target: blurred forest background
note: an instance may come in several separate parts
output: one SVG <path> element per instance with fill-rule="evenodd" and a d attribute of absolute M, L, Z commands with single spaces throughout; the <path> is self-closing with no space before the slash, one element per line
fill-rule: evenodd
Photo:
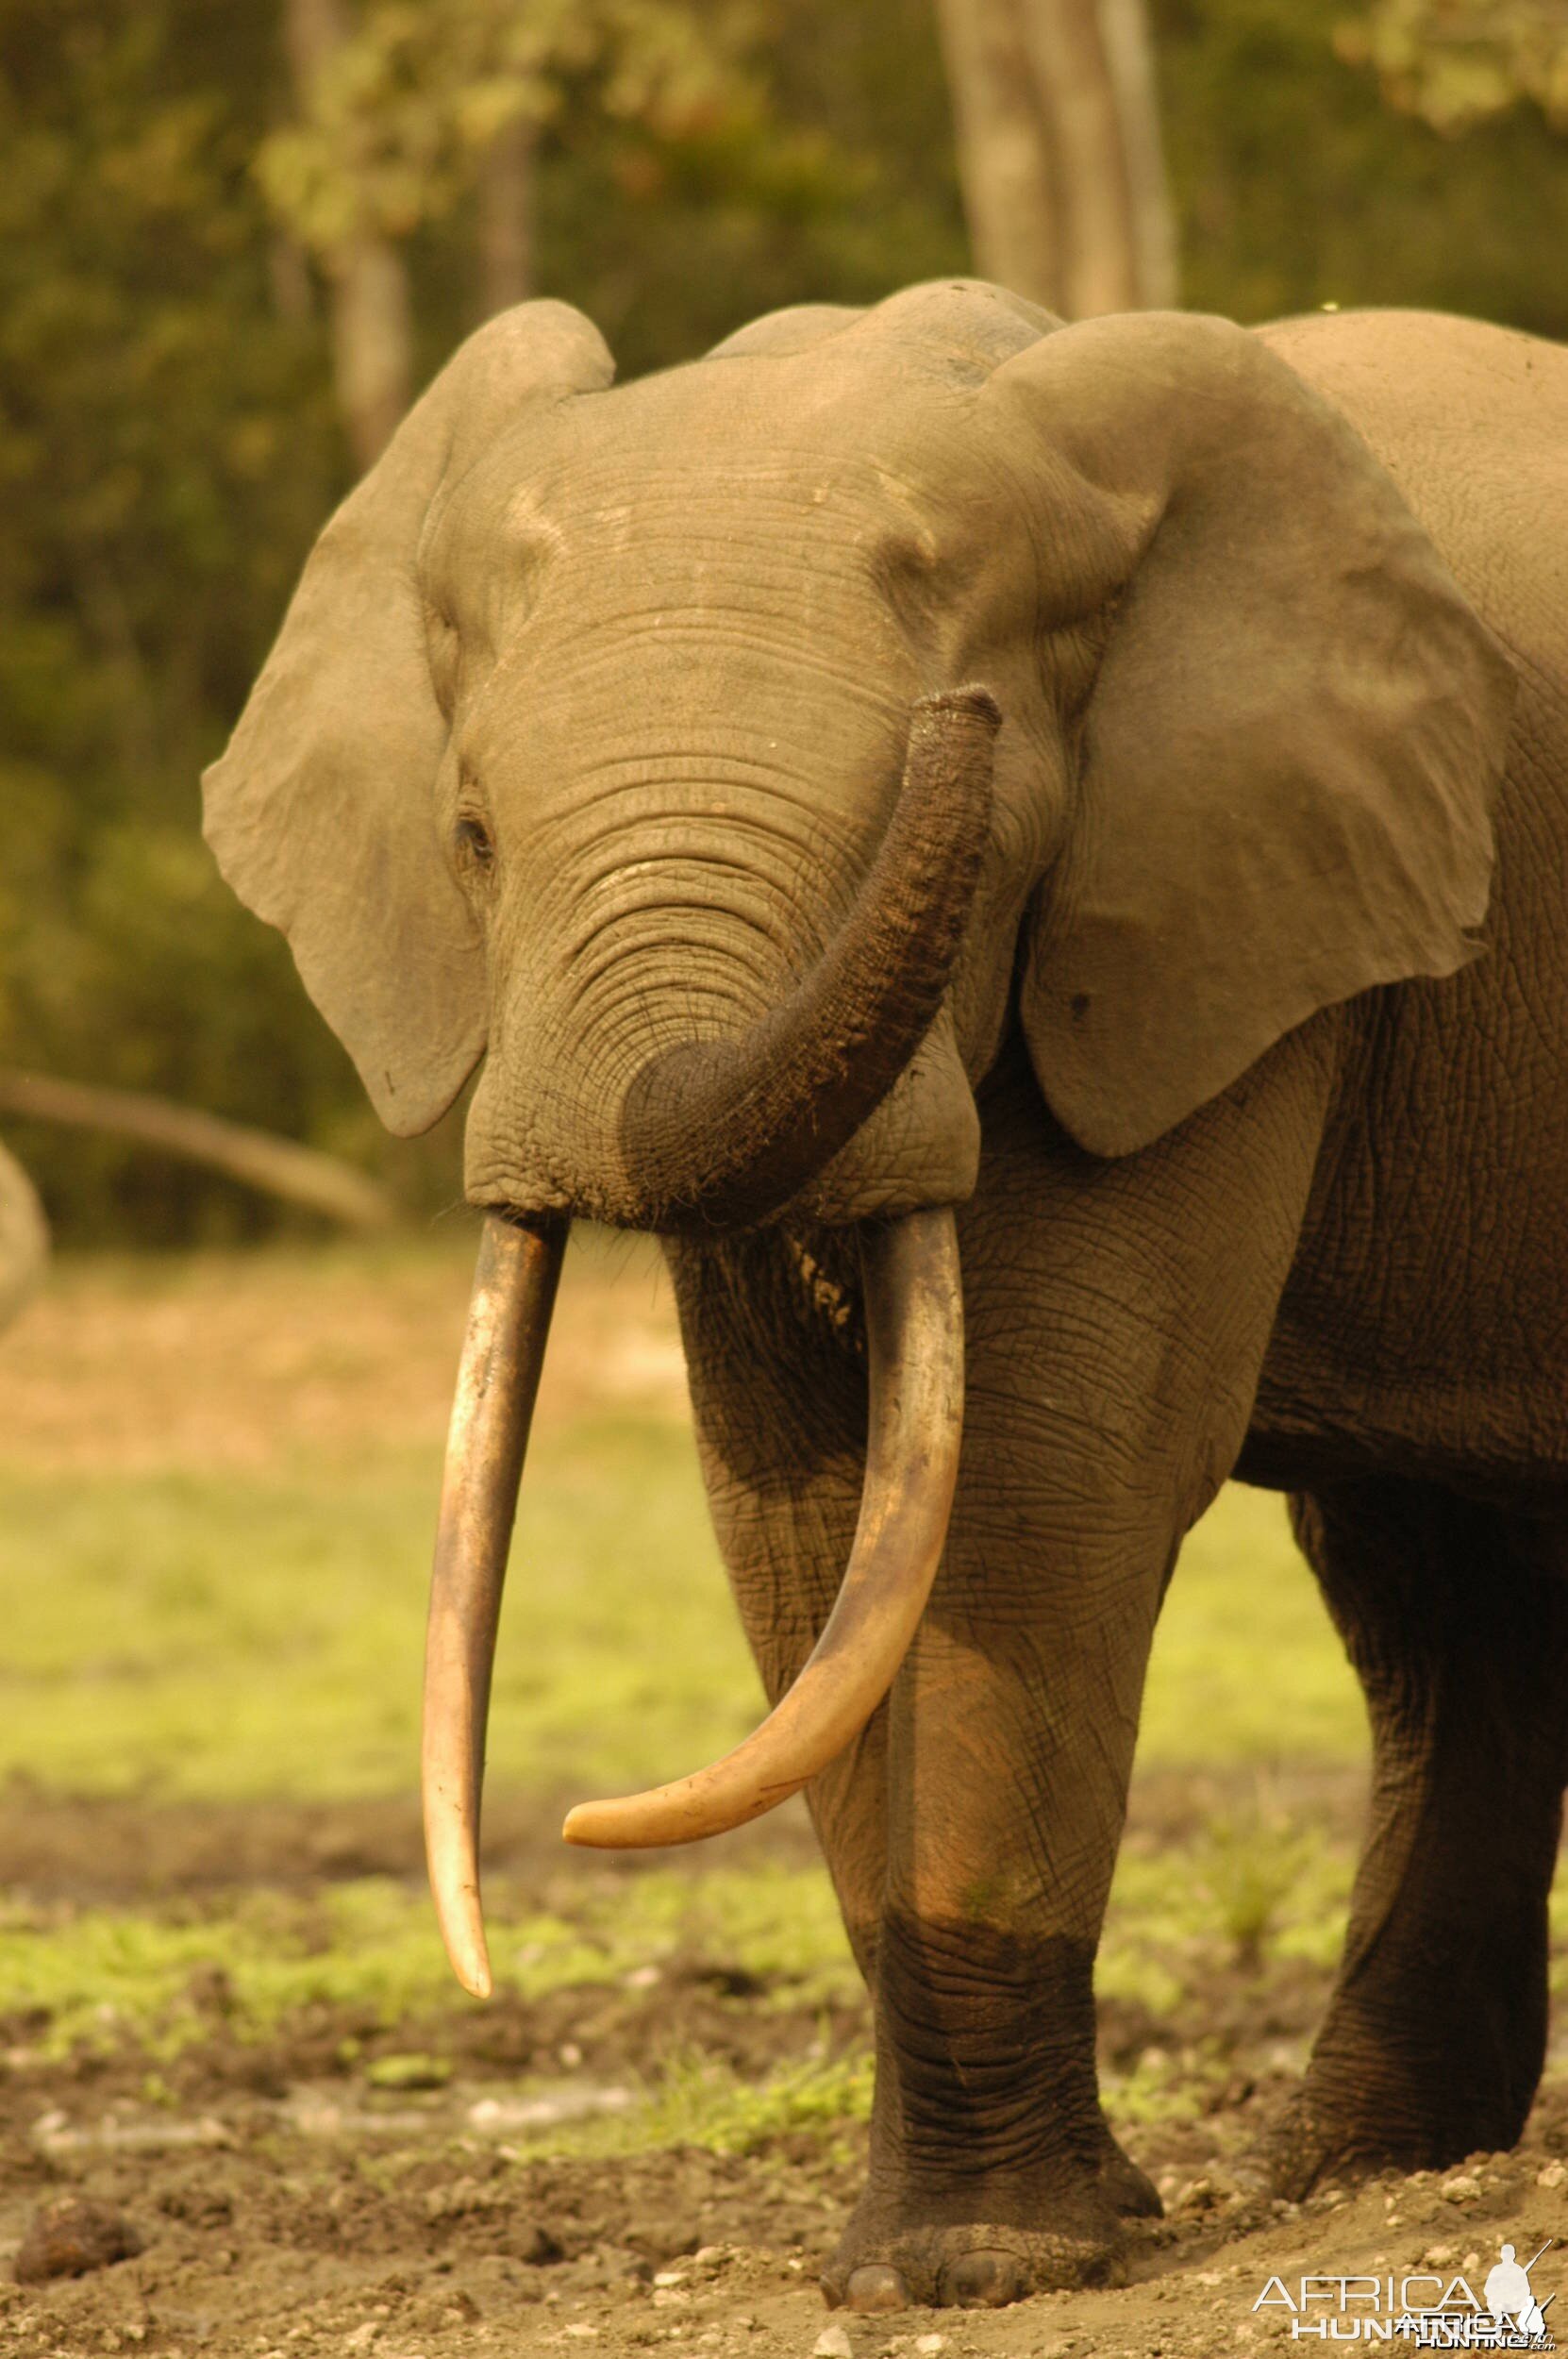
<path fill-rule="evenodd" d="M 1109 236 L 1008 200 L 1039 168 L 1051 74 L 1031 90 L 1026 0 L 0 0 L 0 1066 L 158 1096 L 313 1144 L 380 1173 L 409 1210 L 434 1211 L 456 1193 L 456 1140 L 385 1141 L 345 1059 L 303 997 L 281 941 L 248 917 L 219 882 L 197 833 L 197 778 L 235 719 L 313 534 L 417 387 L 481 317 L 528 293 L 564 295 L 601 325 L 627 375 L 690 357 L 750 314 L 799 299 L 874 300 L 901 283 L 977 265 L 1072 311 L 1172 298 L 1250 321 L 1319 305 L 1429 305 L 1568 336 L 1568 21 L 1560 1 L 1341 0 L 1077 0 L 1078 17 L 1117 69 L 1131 218 Z M 61 1239 L 169 1244 L 244 1238 L 292 1216 L 199 1164 L 174 1163 L 109 1132 L 7 1120 Z M 1093 182 L 1054 157 L 1059 211 Z"/>

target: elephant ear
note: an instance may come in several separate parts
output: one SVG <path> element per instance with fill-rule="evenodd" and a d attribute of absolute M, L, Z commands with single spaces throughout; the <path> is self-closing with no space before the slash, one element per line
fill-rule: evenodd
<path fill-rule="evenodd" d="M 1056 1115 L 1085 1148 L 1112 1157 L 1145 1146 L 1235 1080 L 1273 1042 L 1318 1010 L 1384 982 L 1450 974 L 1477 954 L 1493 864 L 1489 811 L 1503 768 L 1515 679 L 1509 662 L 1466 602 L 1395 486 L 1348 423 L 1251 335 L 1220 320 L 1157 314 L 1093 321 L 1051 334 L 998 371 L 989 387 L 1012 451 L 1033 453 L 1034 530 L 1046 572 L 1071 564 L 1099 577 L 1080 583 L 1076 612 L 1104 642 L 1081 728 L 1077 804 L 1026 945 L 1020 1011 L 1035 1071 Z M 1048 584 L 1056 622 L 1075 605 Z"/>
<path fill-rule="evenodd" d="M 483 1051 L 488 1022 L 483 949 L 438 836 L 433 790 L 448 730 L 431 681 L 418 555 L 425 521 L 440 494 L 526 411 L 609 383 L 614 365 L 596 329 L 567 305 L 540 300 L 500 314 L 467 341 L 408 415 L 380 460 L 325 527 L 307 564 L 278 638 L 225 754 L 205 775 L 206 834 L 225 878 L 249 908 L 286 933 L 308 990 L 352 1056 L 379 1115 L 399 1135 L 426 1129 L 449 1106 Z"/>

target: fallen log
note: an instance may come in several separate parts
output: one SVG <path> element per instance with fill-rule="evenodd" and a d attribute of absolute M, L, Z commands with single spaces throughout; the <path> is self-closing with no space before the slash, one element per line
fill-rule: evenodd
<path fill-rule="evenodd" d="M 400 1218 L 392 1198 L 375 1181 L 336 1158 L 264 1131 L 147 1094 L 69 1081 L 9 1068 L 0 1068 L 0 1113 L 97 1129 L 133 1138 L 154 1149 L 210 1167 L 244 1183 L 361 1230 L 389 1230 Z"/>

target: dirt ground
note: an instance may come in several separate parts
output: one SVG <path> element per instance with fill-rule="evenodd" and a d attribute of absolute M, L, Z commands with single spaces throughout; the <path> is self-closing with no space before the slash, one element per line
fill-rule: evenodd
<path fill-rule="evenodd" d="M 741 2076 L 864 2042 L 864 2007 L 824 2016 L 711 1955 L 685 1955 L 620 1986 L 570 1989 L 386 2032 L 369 2012 L 322 2006 L 272 2042 L 234 2036 L 221 1974 L 192 1985 L 209 2027 L 199 2043 L 159 2065 L 131 2048 L 42 2065 L 24 2022 L 0 2023 L 0 2266 L 8 2268 L 41 2208 L 78 2196 L 108 2207 L 142 2250 L 89 2274 L 34 2285 L 0 2282 L 0 2352 L 23 2356 L 127 2351 L 246 2359 L 365 2352 L 372 2359 L 451 2359 L 483 2351 L 701 2354 L 827 2354 L 1077 2359 L 1099 2353 L 1189 2359 L 1289 2340 L 1290 2312 L 1253 2306 L 1273 2276 L 1434 2273 L 1483 2281 L 1506 2237 L 1526 2256 L 1568 2232 L 1568 2083 L 1556 2076 L 1520 2149 L 1437 2176 L 1385 2180 L 1283 2207 L 1260 2192 L 1249 2158 L 1287 2094 L 1325 1994 L 1322 1970 L 1205 1972 L 1170 2017 L 1112 2001 L 1101 2011 L 1105 2059 L 1125 2066 L 1152 2038 L 1181 2050 L 1209 2093 L 1198 2118 L 1133 2127 L 1127 2143 L 1162 2189 L 1168 2215 L 1128 2251 L 1123 2284 L 1037 2299 L 1008 2313 L 911 2312 L 892 2318 L 828 2317 L 815 2279 L 861 2170 L 864 2133 L 789 2134 L 737 2155 L 679 2147 L 594 2158 L 530 2160 L 519 2150 L 545 2123 L 617 2114 L 645 2073 L 676 2048 L 725 2060 Z M 249 1877 L 279 1882 L 414 1870 L 416 1830 L 408 1805 L 140 1809 L 125 1803 L 53 1803 L 13 1790 L 0 1812 L 0 1863 L 37 1898 L 128 1900 L 180 1893 L 194 1909 Z M 499 1814 L 496 1849 L 510 1872 L 542 1866 L 552 1814 L 515 1805 Z M 1169 1775 L 1144 1787 L 1134 1842 L 1174 1833 L 1198 1797 Z M 440 2066 L 383 2088 L 364 2067 L 379 2049 L 415 2057 L 429 2047 Z M 768 1840 L 796 1858 L 809 1837 L 788 1820 Z M 1537 2270 L 1539 2293 L 1553 2284 L 1551 2252 Z"/>
<path fill-rule="evenodd" d="M 1291 2313 L 1257 2303 L 1272 2278 L 1465 2272 L 1478 2289 L 1506 2238 L 1526 2257 L 1568 2233 L 1568 2035 L 1522 2147 L 1436 2176 L 1385 2180 L 1283 2207 L 1261 2192 L 1251 2158 L 1289 2092 L 1326 1998 L 1326 1969 L 1304 1963 L 1195 1968 L 1173 2013 L 1111 1999 L 1101 2011 L 1104 2059 L 1124 2074 L 1153 2048 L 1175 2061 L 1202 2105 L 1125 2125 L 1126 2143 L 1160 2186 L 1167 2216 L 1133 2245 L 1120 2284 L 1040 2298 L 1007 2313 L 915 2312 L 886 2318 L 828 2316 L 815 2281 L 862 2169 L 864 2130 L 791 2133 L 733 2154 L 683 2146 L 530 2160 L 541 2128 L 626 2114 L 642 2079 L 676 2051 L 719 2058 L 748 2081 L 789 2060 L 857 2052 L 868 2033 L 864 2004 L 827 2013 L 712 1954 L 692 1953 L 645 1974 L 384 2030 L 372 2010 L 322 2005 L 271 2041 L 238 2034 L 220 1971 L 193 1978 L 204 2034 L 174 2058 L 116 2045 L 50 2062 L 30 2020 L 0 2017 L 0 2359 L 139 2351 L 167 2359 L 454 2359 L 475 2353 L 592 2352 L 943 2359 L 1198 2359 L 1290 2341 Z M 350 1449 L 371 1416 L 380 1435 L 439 1436 L 464 1292 L 455 1257 L 368 1306 L 362 1275 L 219 1260 L 182 1290 L 96 1292 L 69 1272 L 16 1332 L 0 1373 L 0 1425 L 31 1465 L 251 1465 L 295 1445 Z M 219 1907 L 240 1883 L 309 1892 L 342 1877 L 421 1873 L 412 1799 L 291 1804 L 75 1799 L 0 1789 L 0 1885 L 32 1904 Z M 679 1403 L 680 1366 L 666 1298 L 645 1263 L 578 1267 L 567 1343 L 553 1354 L 541 1416 L 570 1415 L 586 1398 Z M 11 2272 L 42 2210 L 73 2198 L 108 2207 L 113 2235 L 140 2250 L 81 2276 L 16 2284 Z M 1215 1782 L 1165 1771 L 1138 1785 L 1129 1844 L 1180 1842 L 1225 1799 Z M 558 1808 L 505 1792 L 491 1798 L 487 1845 L 498 1867 L 523 1877 L 555 1865 Z M 1349 1838 L 1360 1813 L 1359 1780 L 1333 1775 L 1296 1798 Z M 810 1842 L 799 1814 L 781 1813 L 756 1840 L 796 1861 Z M 1568 2249 L 1540 2260 L 1537 2295 L 1568 2285 Z M 366 2062 L 437 2056 L 378 2086 Z"/>

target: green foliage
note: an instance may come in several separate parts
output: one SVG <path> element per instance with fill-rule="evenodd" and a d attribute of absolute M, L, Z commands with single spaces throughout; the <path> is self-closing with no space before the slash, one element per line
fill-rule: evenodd
<path fill-rule="evenodd" d="M 1533 101 L 1556 131 L 1568 133 L 1568 8 L 1561 0 L 1379 0 L 1365 17 L 1337 28 L 1336 48 L 1350 62 L 1371 64 L 1390 103 L 1446 134 L 1456 135 Z"/>
<path fill-rule="evenodd" d="M 1568 334 L 1568 182 L 1561 149 L 1540 115 L 1524 110 L 1480 125 L 1461 143 L 1385 105 L 1373 76 L 1335 54 L 1335 32 L 1348 12 L 1341 0 L 1153 0 L 1166 139 L 1180 213 L 1184 302 L 1251 322 L 1335 303 L 1342 307 L 1389 305 L 1453 310 L 1560 338 Z"/>
<path fill-rule="evenodd" d="M 720 2154 L 750 2153 L 782 2136 L 804 2132 L 823 2134 L 871 2117 L 875 2061 L 868 2049 L 844 2056 L 778 2066 L 759 2083 L 744 2083 L 724 2060 L 703 2052 L 671 2058 L 660 2072 L 644 2111 L 599 2131 L 592 2143 L 629 2151 L 677 2145 L 699 2147 Z"/>
<path fill-rule="evenodd" d="M 679 140 L 736 115 L 756 129 L 759 93 L 737 65 L 749 15 L 732 3 L 701 13 L 676 0 L 372 0 L 320 78 L 307 119 L 269 134 L 257 158 L 259 177 L 279 215 L 314 249 L 327 253 L 367 228 L 399 239 L 449 211 L 473 187 L 477 166 L 498 134 L 519 119 L 537 127 L 559 120 L 573 95 L 588 88 L 611 122 L 639 122 L 650 135 Z"/>
<path fill-rule="evenodd" d="M 456 1194 L 455 1125 L 418 1148 L 383 1142 L 346 1060 L 305 1001 L 283 945 L 231 901 L 196 841 L 196 779 L 242 705 L 313 533 L 347 483 L 320 286 L 304 249 L 366 221 L 404 240 L 424 374 L 476 322 L 475 167 L 499 125 L 524 116 L 535 125 L 539 290 L 580 303 L 633 374 L 692 354 L 754 312 L 805 298 L 859 302 L 967 263 L 931 0 L 368 0 L 308 120 L 294 119 L 277 8 L 213 8 L 193 0 L 0 0 L 0 484 L 8 527 L 0 545 L 0 1060 L 167 1094 L 370 1160 L 426 1208 Z M 1389 88 L 1444 123 L 1488 113 L 1515 86 L 1539 99 L 1453 142 L 1381 103 L 1374 75 L 1334 51 L 1343 0 L 1155 0 L 1159 67 L 1190 302 L 1250 320 L 1326 302 L 1429 304 L 1568 333 L 1568 176 L 1543 115 L 1561 116 L 1561 34 L 1541 0 L 1457 14 L 1460 0 L 1381 0 L 1362 46 Z M 278 1217 L 225 1182 L 80 1134 L 18 1129 L 15 1139 L 64 1235 L 245 1235 Z"/>
<path fill-rule="evenodd" d="M 147 1087 L 297 1130 L 315 1129 L 345 1096 L 345 1060 L 289 1012 L 294 990 L 281 946 L 243 921 L 213 874 L 196 835 L 195 772 L 213 746 L 216 716 L 236 703 L 336 477 L 338 458 L 316 329 L 278 315 L 269 287 L 272 237 L 249 168 L 269 82 L 268 47 L 249 12 L 222 19 L 184 0 L 103 0 L 102 6 L 5 0 L 0 14 L 0 465 L 8 529 L 0 551 L 0 1056 L 18 1062 Z M 125 1151 L 18 1136 L 54 1201 L 148 1222 L 153 1207 Z M 166 1216 L 183 1226 L 217 1191 L 176 1181 Z"/>

